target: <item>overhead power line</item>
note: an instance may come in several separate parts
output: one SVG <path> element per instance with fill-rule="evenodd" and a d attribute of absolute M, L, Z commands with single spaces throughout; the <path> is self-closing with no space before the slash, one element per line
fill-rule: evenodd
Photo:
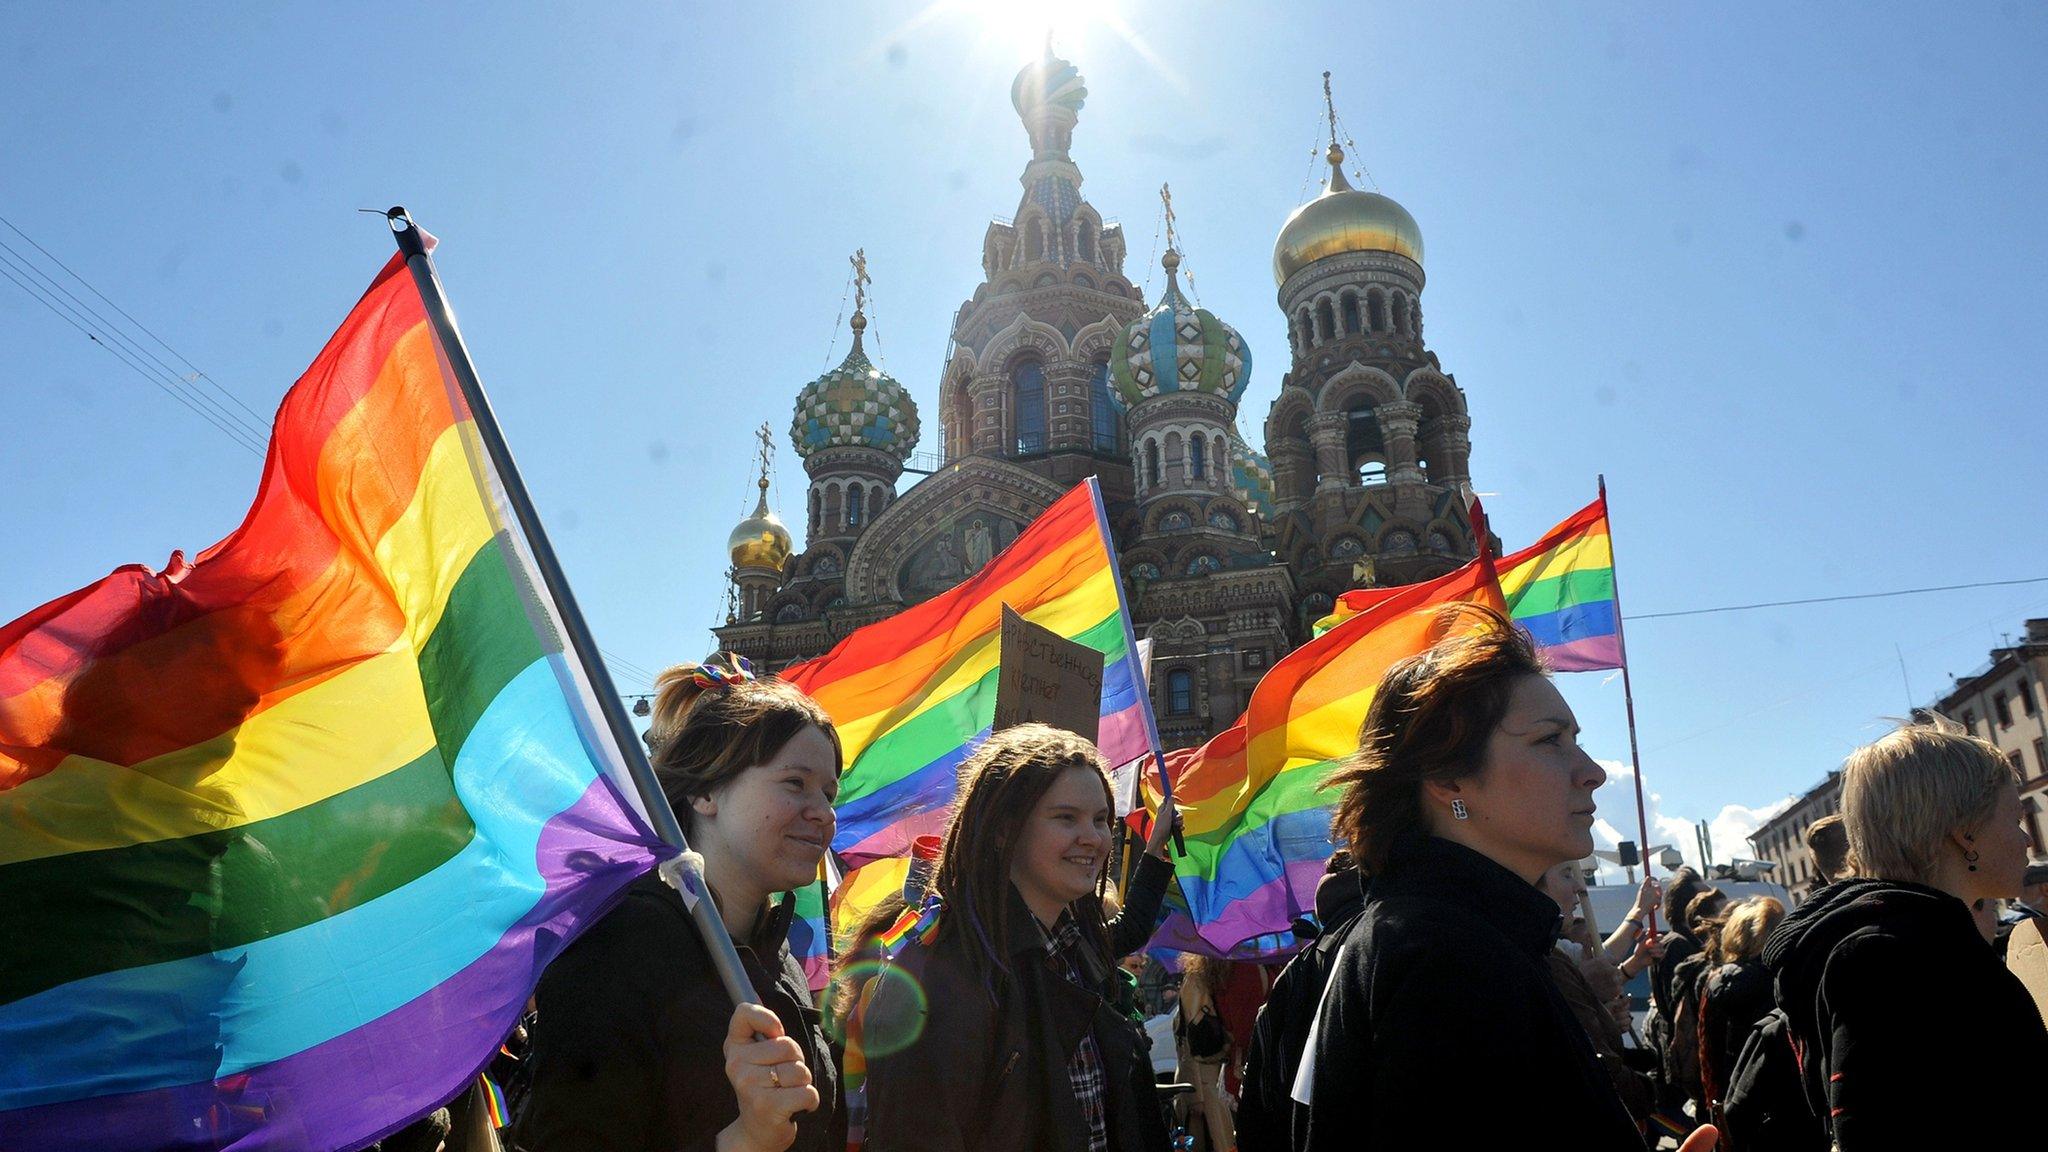
<path fill-rule="evenodd" d="M 1784 600 L 1665 612 L 1631 614 L 1626 618 L 1631 621 L 1692 616 L 1753 610 L 1767 608 L 1876 599 L 1939 592 L 2043 583 L 2048 583 L 2048 576 L 2040 577 L 1977 582 L 1866 593 Z"/>

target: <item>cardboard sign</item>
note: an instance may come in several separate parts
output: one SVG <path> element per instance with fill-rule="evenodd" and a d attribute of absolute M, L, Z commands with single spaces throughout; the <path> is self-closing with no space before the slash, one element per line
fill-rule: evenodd
<path fill-rule="evenodd" d="M 1093 740 L 1098 740 L 1104 654 L 1025 619 L 1005 603 L 1001 621 L 997 699 L 992 729 L 997 731 L 1023 723 L 1041 722 Z"/>
<path fill-rule="evenodd" d="M 2048 942 L 2044 942 L 2040 920 L 2030 917 L 2014 926 L 2008 938 L 2007 965 L 2027 988 L 2044 1019 L 2048 1022 Z"/>

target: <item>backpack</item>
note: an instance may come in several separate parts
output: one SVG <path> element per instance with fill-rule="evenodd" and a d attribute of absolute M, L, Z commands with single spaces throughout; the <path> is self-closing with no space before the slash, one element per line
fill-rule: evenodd
<path fill-rule="evenodd" d="M 1801 1056 L 1782 1008 L 1772 1008 L 1750 1032 L 1734 1062 L 1721 1115 L 1724 1146 L 1737 1152 L 1797 1152 L 1828 1147 L 1830 1139 L 1827 1122 L 1815 1112 L 1806 1096 Z"/>
<path fill-rule="evenodd" d="M 1689 1100 L 1704 1108 L 1699 1054 L 1700 1049 L 1699 1009 L 1706 973 L 1706 955 L 1699 954 L 1688 958 L 1678 966 L 1672 981 L 1675 1003 L 1670 1031 L 1661 1054 L 1661 1073 L 1664 1081 L 1681 1100 Z"/>

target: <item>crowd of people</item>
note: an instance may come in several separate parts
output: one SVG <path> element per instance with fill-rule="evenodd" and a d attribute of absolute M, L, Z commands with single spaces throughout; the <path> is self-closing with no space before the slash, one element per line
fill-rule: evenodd
<path fill-rule="evenodd" d="M 731 1006 L 676 892 L 652 876 L 564 952 L 540 982 L 509 1142 L 530 1152 L 678 1149 L 748 1152 L 863 1147 L 879 1152 L 1164 1152 L 1193 1138 L 1213 1152 L 1401 1147 L 1635 1149 L 1870 1149 L 2000 1147 L 2031 1125 L 2005 1109 L 2048 1064 L 2048 1032 L 2029 992 L 2006 968 L 1976 909 L 2022 895 L 2030 849 L 2012 769 L 1994 747 L 1935 722 L 1910 723 L 1851 755 L 1843 769 L 1843 812 L 1807 834 L 1830 880 L 1792 911 L 1772 897 L 1734 898 L 1689 869 L 1642 885 L 1627 919 L 1601 935 L 1575 863 L 1591 855 L 1599 766 L 1577 743 L 1577 722 L 1522 632 L 1484 608 L 1425 653 L 1395 665 L 1379 683 L 1354 756 L 1334 778 L 1333 854 L 1297 953 L 1282 968 L 1190 957 L 1172 989 L 1177 1069 L 1161 1084 L 1144 1020 L 1158 1006 L 1124 960 L 1145 946 L 1170 883 L 1171 808 L 1158 815 L 1136 868 L 1115 869 L 1115 807 L 1103 758 L 1086 739 L 1037 724 L 997 731 L 961 766 L 959 795 L 929 880 L 872 915 L 844 948 L 835 986 L 815 1002 L 786 942 L 795 889 L 812 879 L 832 838 L 842 753 L 830 719 L 796 689 L 725 658 L 665 673 L 649 739 L 654 761 L 761 1002 Z M 1648 1019 L 1638 1025 L 1623 985 L 1648 973 Z"/>

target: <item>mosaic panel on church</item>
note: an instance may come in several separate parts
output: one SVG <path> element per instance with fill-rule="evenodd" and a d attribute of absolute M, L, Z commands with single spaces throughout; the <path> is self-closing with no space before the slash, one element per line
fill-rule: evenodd
<path fill-rule="evenodd" d="M 1021 532 L 1023 526 L 1015 520 L 985 511 L 976 511 L 940 529 L 935 535 L 918 546 L 898 571 L 897 586 L 906 601 L 917 602 L 950 588 L 983 567 Z"/>

